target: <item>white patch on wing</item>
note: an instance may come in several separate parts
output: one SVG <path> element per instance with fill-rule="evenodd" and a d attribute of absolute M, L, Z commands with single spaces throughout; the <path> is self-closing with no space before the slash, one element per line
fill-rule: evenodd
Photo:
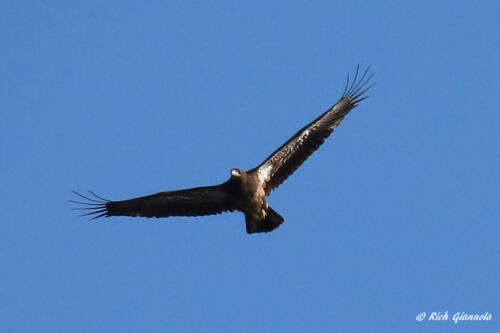
<path fill-rule="evenodd" d="M 269 181 L 271 176 L 272 167 L 274 167 L 270 164 L 269 164 L 262 166 L 258 171 L 258 178 L 261 184 L 263 184 Z"/>
<path fill-rule="evenodd" d="M 278 171 L 272 169 L 276 167 L 278 168 L 286 163 L 303 144 L 307 140 L 311 133 L 311 128 L 308 128 L 301 133 L 293 141 L 288 143 L 285 147 L 283 147 L 270 158 L 264 165 L 259 168 L 258 173 L 258 179 L 261 185 L 263 186 L 270 181 L 273 176 L 273 172 Z"/>
<path fill-rule="evenodd" d="M 299 144 L 302 144 L 308 137 L 310 133 L 310 131 L 311 130 L 307 129 L 299 136 L 298 140 Z"/>
<path fill-rule="evenodd" d="M 267 164 L 259 168 L 258 173 L 258 179 L 262 185 L 266 183 L 271 180 L 273 170 L 273 166 L 278 165 L 282 165 L 287 161 L 297 148 L 301 146 L 305 140 L 309 137 L 310 133 L 310 129 L 306 129 L 293 141 L 276 153 Z"/>

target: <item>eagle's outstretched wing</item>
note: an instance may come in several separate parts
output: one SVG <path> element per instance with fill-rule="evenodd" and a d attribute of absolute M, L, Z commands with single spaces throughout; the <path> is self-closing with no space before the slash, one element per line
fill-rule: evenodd
<path fill-rule="evenodd" d="M 354 79 L 349 86 L 349 76 L 348 74 L 346 87 L 342 96 L 337 103 L 316 119 L 301 129 L 289 140 L 266 159 L 262 164 L 247 172 L 252 173 L 257 173 L 261 181 L 265 182 L 265 188 L 266 194 L 268 194 L 286 180 L 324 141 L 340 123 L 349 112 L 368 96 L 364 96 L 365 92 L 373 86 L 366 86 L 368 81 L 372 78 L 373 74 L 368 75 L 370 67 L 367 68 L 359 78 L 359 65 L 358 65 Z"/>
<path fill-rule="evenodd" d="M 73 209 L 88 211 L 85 215 L 95 215 L 93 218 L 114 216 L 153 217 L 186 216 L 196 216 L 217 214 L 228 211 L 234 211 L 236 208 L 228 190 L 227 182 L 219 185 L 171 191 L 166 191 L 146 196 L 120 201 L 111 201 L 103 198 L 89 191 L 93 197 L 83 195 L 77 192 L 73 192 L 85 201 L 70 200 L 71 202 L 83 205 L 85 207 L 78 207 Z"/>

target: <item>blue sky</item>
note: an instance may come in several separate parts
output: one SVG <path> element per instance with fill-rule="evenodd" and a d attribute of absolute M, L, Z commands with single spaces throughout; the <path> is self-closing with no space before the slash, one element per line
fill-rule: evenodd
<path fill-rule="evenodd" d="M 500 106 L 498 101 L 500 44 L 497 1 L 470 2 L 264 1 L 243 2 L 207 1 L 75 1 L 3 1 L 0 7 L 0 156 L 1 197 L 0 228 L 0 321 L 4 332 L 471 332 L 499 332 L 499 269 Z M 285 224 L 270 234 L 246 235 L 243 214 L 235 213 L 201 218 L 139 219 L 120 217 L 90 222 L 70 210 L 71 190 L 92 190 L 105 197 L 117 200 L 173 189 L 214 184 L 227 180 L 231 167 L 253 168 L 310 120 L 337 101 L 344 88 L 346 73 L 354 71 L 357 64 L 372 65 L 376 85 L 365 102 L 351 113 L 324 145 L 268 199 L 272 207 L 285 218 Z M 439 312 L 493 313 L 492 322 L 417 322 L 417 314 Z"/>

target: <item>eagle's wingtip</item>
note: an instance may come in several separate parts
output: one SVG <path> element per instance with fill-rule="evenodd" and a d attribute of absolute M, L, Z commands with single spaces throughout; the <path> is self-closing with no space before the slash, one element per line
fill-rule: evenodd
<path fill-rule="evenodd" d="M 350 85 L 349 82 L 349 74 L 347 75 L 347 79 L 346 86 L 343 93 L 342 97 L 346 97 L 350 99 L 353 104 L 357 104 L 370 96 L 363 96 L 369 90 L 375 85 L 374 83 L 367 86 L 368 82 L 374 77 L 374 73 L 372 72 L 368 75 L 372 66 L 368 65 L 361 76 L 359 77 L 360 64 L 358 63 L 354 77 Z"/>
<path fill-rule="evenodd" d="M 108 216 L 108 210 L 107 206 L 110 201 L 101 197 L 97 195 L 93 192 L 89 190 L 89 194 L 94 197 L 86 196 L 74 190 L 72 192 L 79 197 L 85 201 L 71 200 L 67 201 L 73 203 L 84 206 L 82 207 L 73 207 L 72 210 L 84 210 L 90 211 L 83 214 L 79 215 L 79 217 L 94 215 L 96 216 L 92 216 L 92 220 L 97 218 L 102 217 Z"/>

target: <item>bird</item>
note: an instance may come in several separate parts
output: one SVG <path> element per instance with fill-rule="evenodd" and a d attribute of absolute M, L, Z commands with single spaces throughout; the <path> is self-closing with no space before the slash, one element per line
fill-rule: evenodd
<path fill-rule="evenodd" d="M 245 217 L 246 230 L 248 234 L 272 232 L 284 222 L 284 218 L 268 204 L 267 197 L 303 164 L 306 159 L 321 146 L 348 113 L 367 97 L 366 92 L 373 87 L 373 84 L 368 85 L 374 74 L 370 72 L 370 65 L 361 74 L 359 63 L 352 81 L 348 74 L 344 91 L 338 101 L 321 115 L 305 126 L 255 168 L 245 171 L 239 168 L 231 168 L 229 180 L 217 185 L 165 191 L 154 194 L 118 201 L 107 200 L 91 191 L 86 195 L 73 191 L 78 196 L 77 200 L 69 200 L 79 206 L 73 209 L 86 211 L 81 216 L 90 216 L 94 219 L 102 217 L 121 216 L 156 218 L 161 218 L 177 216 L 199 216 L 219 214 L 225 212 L 241 211 Z"/>

